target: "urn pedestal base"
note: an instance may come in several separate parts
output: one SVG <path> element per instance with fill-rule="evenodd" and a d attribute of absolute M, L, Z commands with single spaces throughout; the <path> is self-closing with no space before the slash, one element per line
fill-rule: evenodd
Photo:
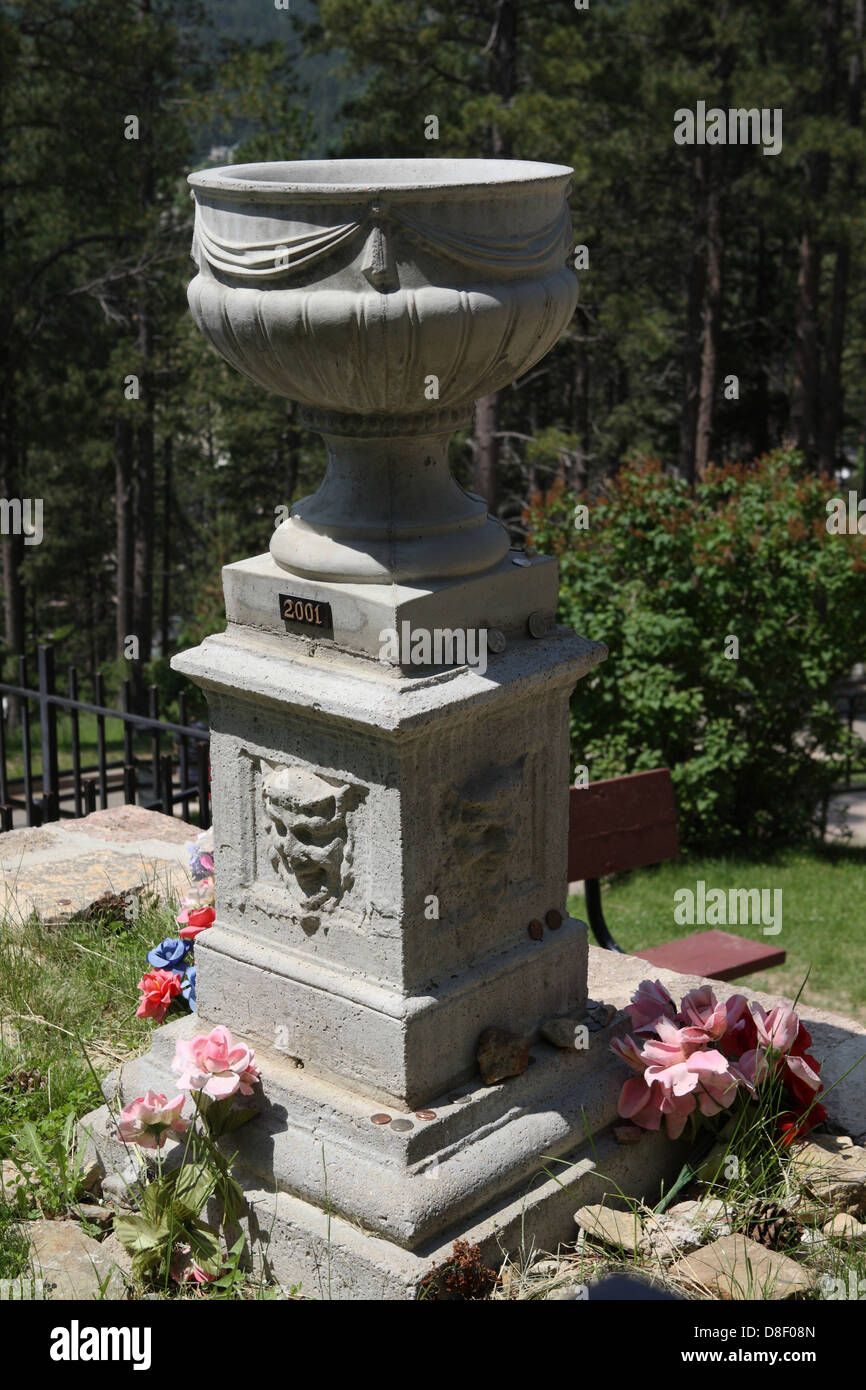
<path fill-rule="evenodd" d="M 478 575 L 420 583 L 340 583 L 314 579 L 288 572 L 267 553 L 228 565 L 222 570 L 229 625 L 282 635 L 291 632 L 306 655 L 333 648 L 394 664 L 382 635 L 389 630 L 401 635 L 407 623 L 412 632 L 461 632 L 498 629 L 510 642 L 527 638 L 531 618 L 536 631 L 543 634 L 554 627 L 557 598 L 557 564 L 548 557 L 511 550 L 493 567 Z M 285 620 L 281 596 L 304 601 L 304 621 Z M 445 672 L 434 672 L 440 680 Z"/>

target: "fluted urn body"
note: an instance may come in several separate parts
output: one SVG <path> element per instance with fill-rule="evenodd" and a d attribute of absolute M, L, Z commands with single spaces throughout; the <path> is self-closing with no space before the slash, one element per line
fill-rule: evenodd
<path fill-rule="evenodd" d="M 470 420 L 475 399 L 511 383 L 549 351 L 574 313 L 578 284 L 569 263 L 573 237 L 566 196 L 571 170 L 564 166 L 518 161 L 401 159 L 294 162 L 231 166 L 192 174 L 196 214 L 193 254 L 199 269 L 189 288 L 189 303 L 198 328 L 229 363 L 261 386 L 300 403 L 304 422 L 324 435 L 329 466 L 319 491 L 297 503 L 271 540 L 271 554 L 283 569 L 312 578 L 360 582 L 420 582 L 476 573 L 497 564 L 508 550 L 508 533 L 488 515 L 485 503 L 456 484 L 448 464 L 448 438 Z"/>

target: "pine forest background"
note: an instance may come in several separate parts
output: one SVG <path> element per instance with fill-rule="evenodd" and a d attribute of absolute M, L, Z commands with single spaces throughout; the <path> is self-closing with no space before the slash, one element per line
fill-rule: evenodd
<path fill-rule="evenodd" d="M 321 443 L 296 425 L 292 406 L 239 378 L 206 347 L 186 311 L 192 216 L 186 173 L 210 163 L 339 156 L 493 156 L 572 164 L 575 241 L 589 248 L 577 314 L 556 350 L 523 380 L 478 404 L 474 428 L 453 444 L 454 469 L 521 538 L 538 498 L 568 490 L 597 498 L 633 459 L 658 459 L 664 473 L 694 487 L 712 462 L 749 461 L 777 447 L 793 448 L 803 474 L 831 474 L 828 487 L 865 489 L 866 370 L 863 82 L 864 0 L 715 0 L 594 0 L 585 12 L 566 0 L 293 0 L 290 12 L 264 0 L 23 0 L 0 9 L 0 497 L 44 499 L 44 539 L 2 536 L 3 680 L 15 680 L 17 655 L 53 639 L 59 662 L 134 677 L 138 700 L 156 680 L 168 715 L 175 686 L 169 655 L 223 625 L 220 565 L 266 549 L 277 509 L 316 487 L 324 465 Z M 783 108 L 785 143 L 775 158 L 752 146 L 677 146 L 673 111 L 700 101 L 724 107 Z M 128 636 L 138 637 L 140 662 L 123 658 Z M 425 139 L 430 115 L 439 118 L 439 140 Z M 723 390 L 731 373 L 740 379 L 738 400 Z M 138 117 L 139 139 L 125 138 L 130 114 Z"/>

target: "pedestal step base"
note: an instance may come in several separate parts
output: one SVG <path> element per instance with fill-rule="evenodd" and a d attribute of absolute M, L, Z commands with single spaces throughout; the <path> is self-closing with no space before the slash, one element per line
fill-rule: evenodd
<path fill-rule="evenodd" d="M 507 1256 L 524 1265 L 540 1253 L 555 1254 L 560 1246 L 577 1240 L 574 1214 L 580 1206 L 601 1201 L 607 1193 L 615 1206 L 619 1195 L 655 1197 L 661 1181 L 670 1182 L 683 1163 L 682 1146 L 672 1144 L 663 1133 L 646 1134 L 637 1145 L 620 1146 L 606 1130 L 565 1157 L 545 1164 L 540 1156 L 537 1177 L 518 1192 L 491 1204 L 421 1247 L 411 1251 L 348 1220 L 289 1193 L 260 1186 L 238 1173 L 247 1203 L 247 1214 L 242 1222 L 254 1273 L 280 1285 L 284 1293 L 337 1301 L 407 1301 L 423 1296 L 422 1281 L 451 1258 L 454 1240 L 480 1245 L 483 1262 L 497 1271 Z M 109 1136 L 105 1106 L 81 1122 L 90 1151 L 96 1151 L 110 1171 L 122 1171 L 129 1155 Z"/>
<path fill-rule="evenodd" d="M 540 1042 L 532 1048 L 535 1064 L 518 1077 L 488 1088 L 475 1081 L 432 1106 L 433 1118 L 391 1113 L 391 1122 L 373 1123 L 379 1107 L 304 1072 L 273 1052 L 257 1052 L 263 1080 L 260 1114 L 226 1140 L 237 1157 L 234 1170 L 248 1197 L 250 1246 L 267 1273 L 286 1286 L 302 1282 L 305 1292 L 326 1297 L 328 1271 L 332 1298 L 409 1298 L 425 1275 L 447 1259 L 455 1238 L 481 1244 L 489 1264 L 524 1247 L 549 1249 L 576 1238 L 572 1215 L 581 1203 L 598 1200 L 605 1190 L 655 1198 L 661 1178 L 673 1179 L 682 1164 L 681 1148 L 662 1136 L 644 1135 L 638 1145 L 619 1146 L 611 1138 L 623 1068 L 607 1047 L 613 1030 L 622 1031 L 622 1018 L 593 1035 L 588 1051 L 565 1051 Z M 193 1016 L 156 1030 L 152 1052 L 130 1063 L 106 1081 L 105 1090 L 115 1111 L 150 1087 L 173 1094 L 177 1088 L 170 1066 L 176 1040 L 209 1027 Z M 129 1151 L 117 1137 L 106 1105 L 82 1121 L 88 1144 L 108 1169 L 136 1176 Z M 181 1144 L 166 1145 L 168 1163 L 180 1161 Z"/>

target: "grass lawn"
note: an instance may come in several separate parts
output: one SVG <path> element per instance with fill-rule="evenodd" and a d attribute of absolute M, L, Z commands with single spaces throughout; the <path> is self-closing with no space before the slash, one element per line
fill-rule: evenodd
<path fill-rule="evenodd" d="M 143 972 L 145 954 L 150 947 L 173 932 L 173 913 L 166 907 L 143 909 L 131 923 L 79 921 L 47 928 L 34 917 L 25 926 L 0 926 L 0 1160 L 24 1160 L 34 1174 L 25 1195 L 14 1200 L 8 1188 L 0 1192 L 0 1277 L 15 1277 L 21 1270 L 27 1247 L 21 1236 L 20 1217 L 59 1217 L 73 1209 L 80 1195 L 64 1171 L 69 1157 L 69 1117 L 79 1117 L 103 1102 L 97 1079 L 133 1053 L 146 1051 L 154 1024 L 134 1017 L 140 996 L 135 987 Z M 45 1166 L 33 1162 L 33 1142 L 46 1156 Z"/>
<path fill-rule="evenodd" d="M 710 888 L 765 888 L 782 890 L 782 932 L 763 938 L 760 926 L 727 925 L 721 929 L 781 946 L 788 953 L 785 965 L 744 978 L 744 986 L 793 998 L 809 971 L 803 997 L 806 1002 L 840 1012 L 866 1023 L 866 848 L 834 848 L 821 851 L 803 850 L 787 852 L 764 864 L 738 859 L 686 859 L 617 877 L 603 886 L 603 912 L 612 934 L 625 951 L 637 951 L 701 930 L 700 924 L 679 926 L 674 919 L 675 891 L 686 888 L 693 890 L 700 879 Z M 585 917 L 584 897 L 577 895 L 568 900 L 573 915 Z"/>
<path fill-rule="evenodd" d="M 79 718 L 80 759 L 82 767 L 95 766 L 98 760 L 97 715 L 81 714 Z M 73 770 L 71 719 L 60 711 L 57 722 L 58 767 L 61 772 Z M 107 762 L 122 762 L 124 754 L 123 726 L 120 720 L 105 718 L 105 745 Z M 10 779 L 22 778 L 24 771 L 24 761 L 20 728 L 7 733 L 7 774 Z M 37 710 L 31 709 L 31 761 L 35 772 L 41 772 L 41 731 Z M 148 735 L 138 732 L 133 735 L 133 750 L 137 758 L 145 759 L 151 755 L 152 742 Z M 167 752 L 170 746 L 170 738 L 162 736 L 162 751 Z"/>

